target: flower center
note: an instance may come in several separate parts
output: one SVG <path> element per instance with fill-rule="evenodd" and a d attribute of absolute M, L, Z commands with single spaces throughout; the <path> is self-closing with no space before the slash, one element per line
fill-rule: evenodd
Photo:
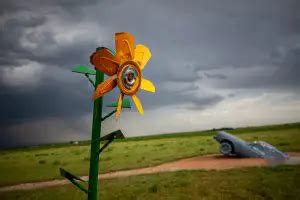
<path fill-rule="evenodd" d="M 140 87 L 142 76 L 141 70 L 140 69 L 137 63 L 133 61 L 125 61 L 119 68 L 117 74 L 117 83 L 120 90 L 123 94 L 128 95 L 132 95 L 136 93 Z"/>
<path fill-rule="evenodd" d="M 135 84 L 138 74 L 137 70 L 133 67 L 134 66 L 129 65 L 127 66 L 126 66 L 123 72 L 122 77 L 122 81 L 124 86 L 128 89 L 129 89 Z"/>

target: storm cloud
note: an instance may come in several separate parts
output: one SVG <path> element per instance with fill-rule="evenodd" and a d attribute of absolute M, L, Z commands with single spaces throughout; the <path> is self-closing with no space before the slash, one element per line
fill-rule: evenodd
<path fill-rule="evenodd" d="M 154 94 L 141 92 L 140 96 L 146 113 L 143 118 L 137 115 L 134 109 L 129 112 L 125 111 L 121 120 L 117 123 L 110 119 L 104 127 L 105 132 L 119 128 L 123 129 L 129 136 L 204 129 L 225 126 L 239 126 L 272 123 L 299 121 L 300 115 L 297 109 L 300 105 L 299 93 L 300 89 L 300 2 L 296 0 L 260 0 L 248 1 L 244 0 L 158 1 L 135 0 L 117 1 L 45 1 L 29 0 L 25 2 L 13 0 L 0 2 L 0 125 L 2 138 L 0 147 L 24 145 L 89 138 L 92 107 L 92 88 L 84 77 L 70 72 L 73 66 L 80 64 L 89 65 L 89 55 L 99 46 L 114 48 L 114 33 L 126 31 L 135 35 L 136 42 L 149 46 L 152 52 L 152 57 L 144 72 L 145 77 L 155 83 L 158 91 Z M 118 90 L 116 89 L 105 97 L 105 105 L 117 99 Z M 273 111 L 282 116 L 275 117 Z M 258 115 L 249 118 L 245 115 Z M 241 112 L 245 120 L 240 119 Z M 105 112 L 111 111 L 105 107 Z M 253 113 L 254 110 L 262 113 Z"/>

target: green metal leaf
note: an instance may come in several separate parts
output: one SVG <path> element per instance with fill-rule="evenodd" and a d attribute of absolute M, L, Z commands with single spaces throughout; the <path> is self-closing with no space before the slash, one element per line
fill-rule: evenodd
<path fill-rule="evenodd" d="M 75 68 L 73 68 L 72 72 L 79 73 L 83 74 L 96 75 L 96 71 L 94 69 L 90 69 L 89 67 L 81 65 L 76 66 Z"/>
<path fill-rule="evenodd" d="M 129 99 L 125 98 L 127 99 L 123 99 L 122 106 L 122 108 L 131 108 L 131 104 Z M 117 107 L 118 106 L 118 102 L 116 102 L 118 101 L 114 102 L 111 104 L 107 105 L 107 107 Z"/>

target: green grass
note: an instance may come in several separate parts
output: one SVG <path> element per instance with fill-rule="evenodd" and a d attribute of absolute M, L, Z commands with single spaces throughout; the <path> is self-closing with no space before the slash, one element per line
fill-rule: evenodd
<path fill-rule="evenodd" d="M 275 199 L 300 199 L 300 166 L 280 166 L 272 168 L 249 168 L 221 171 L 186 171 L 129 177 L 101 181 L 100 186 L 100 199 L 139 199 L 143 200 L 158 199 L 170 200 L 183 199 Z M 77 200 L 86 198 L 84 193 L 80 191 L 72 185 L 67 185 L 29 191 L 19 191 L 0 193 L 0 199 L 4 200 L 9 199 L 21 199 L 25 200 L 34 199 L 64 199 Z"/>
<path fill-rule="evenodd" d="M 216 153 L 218 152 L 218 145 L 211 137 L 216 133 L 212 131 L 205 131 L 201 132 L 183 133 L 168 135 L 163 135 L 147 137 L 132 138 L 121 141 L 114 142 L 104 153 L 100 158 L 100 171 L 101 173 L 123 169 L 129 169 L 150 166 L 186 157 Z M 61 145 L 44 146 L 36 148 L 27 148 L 12 150 L 6 150 L 0 151 L 0 185 L 6 185 L 18 183 L 53 179 L 60 178 L 58 167 L 62 167 L 77 175 L 87 175 L 89 164 L 89 147 L 87 142 L 80 145 Z M 248 141 L 257 140 L 263 140 L 272 144 L 284 151 L 300 151 L 300 123 L 294 124 L 269 126 L 250 128 L 243 128 L 229 131 Z"/>

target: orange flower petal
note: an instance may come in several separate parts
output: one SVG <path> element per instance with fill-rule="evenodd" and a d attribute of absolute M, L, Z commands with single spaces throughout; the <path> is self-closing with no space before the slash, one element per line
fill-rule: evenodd
<path fill-rule="evenodd" d="M 109 92 L 117 86 L 117 84 L 116 80 L 117 76 L 115 75 L 111 77 L 105 81 L 98 85 L 94 93 L 94 97 L 93 97 L 95 101 L 98 98 L 102 97 L 105 93 Z"/>
<path fill-rule="evenodd" d="M 116 33 L 115 36 L 116 55 L 117 59 L 123 62 L 127 60 L 132 60 L 134 57 L 134 47 L 135 43 L 134 40 L 134 36 L 129 33 L 125 32 L 120 32 L 122 33 Z"/>
<path fill-rule="evenodd" d="M 108 49 L 104 48 L 92 54 L 91 59 L 90 57 L 91 64 L 93 64 L 97 70 L 101 71 L 106 74 L 110 76 L 116 74 L 119 66 L 119 63 L 115 56 L 111 54 L 111 53 Z"/>

